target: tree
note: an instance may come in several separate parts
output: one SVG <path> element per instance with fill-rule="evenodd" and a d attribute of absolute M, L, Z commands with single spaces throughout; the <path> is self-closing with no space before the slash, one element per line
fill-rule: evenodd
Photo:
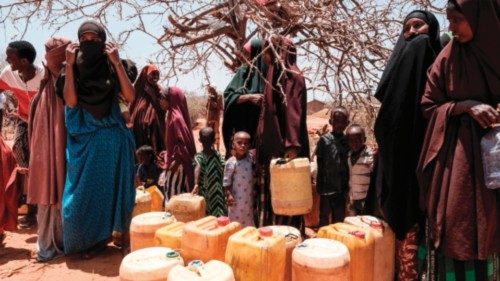
<path fill-rule="evenodd" d="M 415 6 L 439 12 L 447 0 L 385 0 L 216 0 L 99 0 L 95 1 L 79 0 L 25 0 L 21 1 L 7 0 L 7 4 L 0 5 L 0 24 L 16 26 L 21 34 L 29 28 L 31 19 L 35 17 L 56 31 L 72 21 L 80 21 L 88 17 L 96 18 L 105 25 L 112 19 L 124 22 L 124 28 L 115 39 L 124 45 L 132 33 L 139 32 L 153 38 L 162 48 L 156 55 L 157 62 L 170 66 L 165 73 L 169 78 L 194 70 L 203 70 L 208 79 L 208 66 L 211 61 L 218 60 L 233 71 L 246 60 L 240 51 L 245 42 L 254 37 L 266 38 L 273 33 L 289 37 L 297 44 L 302 69 L 311 90 L 328 93 L 341 102 L 347 97 L 354 102 L 364 104 L 372 111 L 369 99 L 377 84 L 381 72 L 390 53 L 392 45 L 401 30 L 400 21 Z M 158 28 L 158 21 L 162 23 L 162 27 Z"/>

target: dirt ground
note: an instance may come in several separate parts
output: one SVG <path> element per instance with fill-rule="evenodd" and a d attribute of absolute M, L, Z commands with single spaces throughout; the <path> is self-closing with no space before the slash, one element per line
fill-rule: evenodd
<path fill-rule="evenodd" d="M 48 263 L 37 263 L 36 260 L 31 258 L 32 252 L 36 251 L 36 225 L 30 229 L 13 232 L 6 232 L 6 237 L 3 246 L 0 246 L 0 280 L 11 281 L 49 281 L 67 280 L 71 281 L 104 280 L 119 280 L 119 267 L 123 257 L 119 249 L 110 244 L 106 250 L 90 260 L 82 260 L 79 255 L 63 257 Z M 310 133 L 311 144 L 314 144 L 318 137 L 315 132 L 320 129 L 326 124 L 328 119 L 322 116 L 308 116 L 308 126 Z M 200 150 L 201 146 L 198 141 L 198 133 L 200 128 L 204 126 L 205 120 L 201 119 L 196 122 L 193 132 L 196 143 L 197 149 Z M 221 153 L 225 153 L 225 149 L 221 143 Z"/>

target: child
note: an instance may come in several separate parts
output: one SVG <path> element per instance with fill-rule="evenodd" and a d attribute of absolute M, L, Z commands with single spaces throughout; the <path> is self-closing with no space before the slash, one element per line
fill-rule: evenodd
<path fill-rule="evenodd" d="M 155 152 L 151 146 L 144 145 L 137 149 L 136 154 L 138 162 L 136 173 L 136 185 L 141 185 L 145 188 L 158 184 L 158 180 L 160 172 L 159 168 L 155 162 Z"/>
<path fill-rule="evenodd" d="M 364 215 L 364 205 L 370 183 L 370 178 L 373 171 L 373 153 L 365 144 L 366 140 L 365 131 L 360 125 L 354 124 L 349 127 L 346 132 L 347 141 L 350 148 L 348 159 L 349 171 L 349 197 L 352 215 Z"/>
<path fill-rule="evenodd" d="M 234 134 L 233 139 L 232 148 L 234 152 L 233 156 L 228 159 L 225 166 L 223 184 L 225 191 L 227 204 L 229 207 L 229 219 L 240 222 L 243 227 L 254 226 L 253 211 L 253 207 L 254 193 L 253 195 L 254 179 L 253 162 L 249 152 L 250 141 L 251 137 L 248 133 L 241 131 Z"/>
<path fill-rule="evenodd" d="M 222 96 L 217 94 L 217 91 L 213 87 L 209 86 L 207 88 L 209 96 L 207 102 L 207 126 L 214 128 L 215 138 L 215 148 L 219 151 L 220 136 L 219 129 L 220 117 L 220 113 L 223 108 Z"/>
<path fill-rule="evenodd" d="M 200 130 L 199 135 L 199 140 L 203 147 L 202 152 L 197 153 L 194 158 L 195 164 L 195 171 L 194 175 L 195 179 L 195 185 L 193 189 L 193 193 L 198 194 L 204 197 L 206 201 L 206 214 L 218 217 L 226 215 L 226 208 L 224 196 L 224 191 L 222 186 L 222 182 L 224 167 L 224 162 L 221 157 L 221 156 L 213 147 L 215 139 L 215 135 L 214 130 L 210 127 L 205 127 Z"/>
<path fill-rule="evenodd" d="M 348 124 L 348 111 L 343 107 L 336 107 L 332 110 L 329 122 L 332 128 L 331 133 L 325 134 L 319 139 L 316 150 L 317 163 L 318 167 L 317 186 L 317 190 L 320 197 L 320 227 L 329 224 L 329 218 L 332 213 L 333 222 L 343 222 L 345 215 L 346 201 L 346 197 L 348 189 L 348 166 L 347 161 L 349 148 L 346 139 L 344 135 L 344 131 Z"/>

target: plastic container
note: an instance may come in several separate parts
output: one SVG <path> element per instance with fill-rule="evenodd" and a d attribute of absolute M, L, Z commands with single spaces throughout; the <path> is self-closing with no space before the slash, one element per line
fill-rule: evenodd
<path fill-rule="evenodd" d="M 350 280 L 350 259 L 349 252 L 346 246 L 338 241 L 321 238 L 314 238 L 306 240 L 297 246 L 293 251 L 292 259 L 293 259 L 293 280 L 296 281 L 346 281 Z M 362 270 L 362 268 L 358 268 L 357 270 Z"/>
<path fill-rule="evenodd" d="M 272 232 L 281 235 L 285 238 L 286 252 L 285 274 L 283 280 L 288 281 L 292 281 L 292 253 L 295 248 L 302 240 L 301 235 L 299 230 L 293 227 L 287 226 L 268 226 L 274 231 Z"/>
<path fill-rule="evenodd" d="M 187 223 L 184 228 L 181 245 L 181 252 L 186 262 L 189 262 L 193 260 L 200 260 L 204 262 L 215 260 L 224 261 L 226 248 L 229 237 L 241 229 L 241 224 L 237 222 L 230 222 L 229 218 L 225 217 L 221 217 L 217 218 L 213 216 L 208 216 L 204 218 L 196 221 Z"/>
<path fill-rule="evenodd" d="M 125 281 L 165 281 L 169 273 L 172 268 L 179 265 L 184 266 L 183 260 L 178 253 L 168 248 L 162 247 L 152 247 L 150 248 L 141 249 L 127 255 L 122 261 L 119 270 L 120 280 Z"/>
<path fill-rule="evenodd" d="M 151 196 L 151 211 L 155 212 L 156 211 L 164 211 L 164 196 L 160 189 L 156 186 L 149 186 L 145 191 L 149 193 Z"/>
<path fill-rule="evenodd" d="M 181 249 L 181 241 L 185 224 L 184 222 L 174 222 L 170 224 L 159 229 L 155 233 L 155 245 L 167 247 L 171 248 L 177 251 Z"/>
<path fill-rule="evenodd" d="M 151 212 L 151 202 L 152 200 L 151 195 L 142 188 L 136 188 L 135 205 L 133 209 L 132 216 L 132 218 L 136 216 L 144 213 Z"/>
<path fill-rule="evenodd" d="M 184 193 L 172 197 L 167 204 L 167 211 L 171 212 L 175 216 L 178 221 L 184 222 L 188 222 L 200 219 L 205 216 L 205 206 L 206 206 L 204 198 L 200 196 L 194 195 L 190 193 Z"/>
<path fill-rule="evenodd" d="M 320 238 L 327 238 L 339 241 L 346 245 L 349 251 L 350 255 L 351 280 L 356 281 L 368 281 L 373 280 L 374 264 L 374 239 L 371 231 L 353 225 L 342 223 L 336 223 L 319 229 L 317 237 Z"/>
<path fill-rule="evenodd" d="M 233 272 L 230 266 L 223 262 L 216 260 L 211 261 L 204 263 L 199 260 L 194 260 L 185 267 L 179 266 L 175 266 L 169 273 L 167 281 L 236 281 Z"/>
<path fill-rule="evenodd" d="M 236 281 L 272 281 L 283 280 L 284 276 L 286 255 L 286 249 L 285 240 L 282 235 L 274 233 L 271 228 L 266 228 L 257 229 L 254 227 L 246 227 L 230 237 L 227 246 L 225 260 L 233 269 Z"/>
<path fill-rule="evenodd" d="M 374 281 L 390 281 L 394 279 L 395 263 L 395 235 L 386 222 L 372 216 L 357 216 L 353 217 L 346 217 L 344 221 L 345 223 L 358 226 L 370 231 L 374 238 Z"/>
<path fill-rule="evenodd" d="M 175 222 L 175 218 L 169 213 L 161 212 L 149 212 L 137 216 L 133 218 L 131 223 L 130 230 L 130 237 L 131 251 L 133 251 L 144 248 L 156 246 L 154 239 L 156 230 L 169 224 Z"/>
<path fill-rule="evenodd" d="M 313 202 L 311 182 L 311 173 L 309 160 L 306 158 L 298 158 L 288 161 L 281 159 L 275 159 L 271 161 L 270 170 L 270 183 L 272 207 L 275 214 L 291 216 L 309 214 L 312 210 Z"/>

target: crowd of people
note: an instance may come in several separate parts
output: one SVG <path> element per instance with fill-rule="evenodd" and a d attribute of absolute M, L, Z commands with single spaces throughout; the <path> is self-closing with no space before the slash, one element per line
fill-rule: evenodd
<path fill-rule="evenodd" d="M 366 146 L 366 128 L 351 123 L 349 111 L 340 105 L 332 107 L 329 121 L 331 131 L 321 136 L 314 151 L 310 151 L 306 119 L 307 88 L 301 71 L 297 65 L 297 50 L 291 39 L 276 34 L 264 39 L 253 39 L 242 47 L 247 60 L 237 71 L 221 97 L 209 86 L 207 126 L 198 132 L 202 150 L 197 152 L 185 95 L 180 88 L 160 86 L 161 73 L 155 65 L 145 65 L 139 73 L 134 62 L 120 58 L 117 46 L 106 41 L 105 28 L 95 20 L 84 21 L 78 30 L 78 43 L 62 37 L 51 37 L 45 44 L 43 67 L 33 65 L 37 53 L 28 41 L 12 41 L 6 50 L 8 66 L 0 73 L 0 90 L 8 90 L 18 101 L 16 130 L 12 150 L 0 137 L 0 240 L 9 231 L 38 222 L 37 261 L 44 262 L 69 254 L 79 253 L 86 260 L 106 248 L 113 233 L 122 233 L 114 242 L 126 250 L 136 187 L 158 187 L 167 202 L 174 195 L 189 192 L 205 197 L 207 215 L 226 216 L 246 226 L 291 225 L 305 232 L 303 216 L 288 217 L 274 214 L 271 204 L 269 167 L 272 159 L 307 157 L 318 164 L 314 180 L 320 198 L 318 227 L 341 221 L 348 215 L 372 215 L 385 219 L 397 236 L 395 280 L 418 280 L 423 273 L 431 280 L 465 280 L 465 276 L 475 276 L 476 280 L 487 280 L 491 264 L 498 272 L 498 261 L 493 258 L 500 253 L 500 189 L 486 189 L 481 154 L 481 137 L 500 121 L 500 39 L 500 0 L 449 0 L 446 10 L 452 36 L 440 36 L 440 25 L 432 13 L 419 10 L 411 12 L 403 21 L 401 32 L 375 93 L 381 105 L 373 130 L 377 143 L 376 150 Z M 29 203 L 28 214 L 18 221 L 17 210 L 19 203 Z M 219 150 L 219 129 L 227 152 L 223 156 Z M 419 248 L 425 249 L 427 258 L 423 263 L 418 254 Z M 219 123 L 222 109 L 224 122 Z"/>

